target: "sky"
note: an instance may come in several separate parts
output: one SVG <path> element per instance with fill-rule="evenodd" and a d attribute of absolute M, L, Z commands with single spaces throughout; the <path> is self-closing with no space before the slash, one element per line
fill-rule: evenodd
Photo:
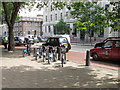
<path fill-rule="evenodd" d="M 29 10 L 25 9 L 20 10 L 19 16 L 31 17 L 35 17 L 39 14 L 43 15 L 43 9 L 39 10 L 37 8 L 33 7 L 33 8 L 30 13 Z"/>
<path fill-rule="evenodd" d="M 42 14 L 43 16 L 43 10 L 39 11 L 35 10 L 33 10 L 30 12 L 27 10 L 24 10 L 20 11 L 20 15 L 19 13 L 20 16 L 31 17 L 35 17 L 39 14 Z"/>

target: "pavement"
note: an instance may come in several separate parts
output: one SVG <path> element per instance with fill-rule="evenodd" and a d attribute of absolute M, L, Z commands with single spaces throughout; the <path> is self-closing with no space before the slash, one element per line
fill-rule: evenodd
<path fill-rule="evenodd" d="M 1 51 L 2 49 L 2 55 L 0 61 L 2 64 L 1 63 L 0 68 L 2 71 L 2 88 L 108 88 L 117 90 L 120 89 L 120 79 L 119 69 L 115 69 L 111 68 L 96 66 L 98 65 L 93 64 L 89 66 L 85 66 L 84 60 L 85 58 L 85 53 L 81 52 L 78 53 L 79 55 L 73 51 L 71 51 L 67 57 L 68 60 L 66 65 L 65 63 L 63 68 L 62 66 L 61 68 L 61 62 L 59 61 L 55 62 L 51 62 L 51 64 L 48 64 L 47 61 L 43 63 L 41 59 L 35 60 L 35 59 L 32 55 L 30 56 L 22 57 L 22 51 L 17 49 L 13 52 L 9 52 L 1 48 L 0 49 Z M 78 56 L 80 55 L 81 62 L 79 62 L 77 61 L 79 57 Z M 71 56 L 74 52 L 75 53 L 74 55 L 76 56 L 72 57 Z M 37 62 L 40 61 L 39 63 Z"/>

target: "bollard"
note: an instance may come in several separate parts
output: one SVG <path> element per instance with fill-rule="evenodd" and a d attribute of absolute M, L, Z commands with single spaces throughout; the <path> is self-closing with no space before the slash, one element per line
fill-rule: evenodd
<path fill-rule="evenodd" d="M 90 66 L 90 51 L 87 50 L 86 53 L 86 66 Z"/>

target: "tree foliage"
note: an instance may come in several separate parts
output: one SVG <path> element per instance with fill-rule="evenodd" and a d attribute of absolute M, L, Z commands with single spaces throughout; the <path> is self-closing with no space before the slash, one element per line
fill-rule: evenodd
<path fill-rule="evenodd" d="M 8 51 L 13 51 L 14 49 L 14 34 L 13 30 L 16 19 L 17 21 L 19 17 L 18 14 L 21 8 L 26 8 L 30 11 L 35 4 L 37 2 L 2 2 L 2 7 L 1 5 L 2 9 L 2 20 L 4 24 L 5 22 L 8 26 Z"/>
<path fill-rule="evenodd" d="M 104 8 L 99 6 L 96 2 L 76 2 L 72 4 L 73 10 L 72 9 L 71 14 L 76 18 L 78 18 L 78 21 L 76 21 L 77 28 L 80 30 L 84 30 L 88 33 L 90 34 L 91 30 L 93 30 L 95 32 L 99 30 L 101 28 L 103 28 L 109 25 L 108 24 L 105 20 L 106 20 L 106 17 L 102 14 L 104 14 Z"/>
<path fill-rule="evenodd" d="M 70 30 L 70 26 L 66 24 L 67 23 L 63 21 L 65 20 L 61 19 L 56 25 L 55 23 L 55 33 L 58 34 L 69 34 Z"/>
<path fill-rule="evenodd" d="M 14 48 L 14 36 L 13 29 L 17 16 L 18 13 L 21 6 L 21 5 L 25 4 L 22 2 L 2 2 L 3 8 L 3 13 L 4 11 L 3 15 L 8 26 L 8 51 L 11 51 L 12 50 L 13 52 Z"/>
<path fill-rule="evenodd" d="M 109 23 L 109 26 L 112 27 L 111 32 L 116 31 L 120 31 L 120 1 L 118 2 L 110 2 L 110 4 L 106 4 L 105 9 L 106 14 L 105 14 Z"/>

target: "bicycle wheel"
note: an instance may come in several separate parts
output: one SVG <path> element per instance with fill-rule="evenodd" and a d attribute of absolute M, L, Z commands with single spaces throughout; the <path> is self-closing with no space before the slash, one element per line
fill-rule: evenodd
<path fill-rule="evenodd" d="M 35 56 L 35 60 L 37 60 L 37 55 L 38 57 L 37 53 Z"/>
<path fill-rule="evenodd" d="M 43 52 L 43 63 L 46 55 L 46 54 L 47 53 Z"/>
<path fill-rule="evenodd" d="M 64 62 L 62 63 L 66 64 L 66 53 L 64 53 Z"/>
<path fill-rule="evenodd" d="M 61 57 L 62 55 L 61 60 L 61 62 L 63 68 L 64 60 L 64 54 L 62 53 Z"/>
<path fill-rule="evenodd" d="M 50 62 L 51 58 L 49 56 L 48 58 L 48 64 L 50 64 Z"/>
<path fill-rule="evenodd" d="M 27 54 L 28 52 L 28 56 L 30 56 L 31 51 L 29 47 Z"/>
<path fill-rule="evenodd" d="M 25 55 L 27 52 L 27 50 L 25 48 L 23 51 L 23 57 L 25 57 Z"/>
<path fill-rule="evenodd" d="M 47 56 L 48 58 L 48 64 L 50 64 L 50 62 L 51 58 L 49 52 Z"/>
<path fill-rule="evenodd" d="M 53 54 L 53 62 L 56 62 L 57 57 L 57 53 L 55 51 Z"/>
<path fill-rule="evenodd" d="M 39 56 L 39 58 L 42 58 L 42 49 L 40 49 Z"/>
<path fill-rule="evenodd" d="M 23 57 L 25 57 L 24 49 L 22 53 Z"/>

